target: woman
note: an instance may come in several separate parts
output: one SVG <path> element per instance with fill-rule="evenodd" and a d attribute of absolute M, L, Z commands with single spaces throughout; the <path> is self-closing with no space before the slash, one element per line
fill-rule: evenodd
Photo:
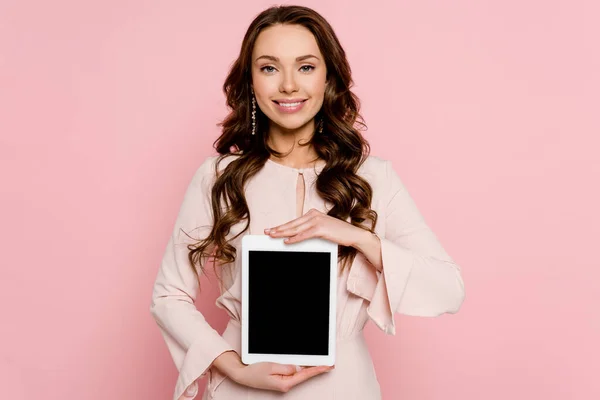
<path fill-rule="evenodd" d="M 198 391 L 197 380 L 208 374 L 208 384 L 202 399 L 381 399 L 380 389 L 362 332 L 368 319 L 388 334 L 395 334 L 394 312 L 418 316 L 431 316 L 458 312 L 465 294 L 459 267 L 450 258 L 426 224 L 389 161 L 369 155 L 369 146 L 354 125 L 362 125 L 357 97 L 350 91 L 352 79 L 345 53 L 330 25 L 317 12 L 305 7 L 283 6 L 266 9 L 252 22 L 244 38 L 241 51 L 223 86 L 231 112 L 222 124 L 222 134 L 214 144 L 219 156 L 209 157 L 198 168 L 188 188 L 154 286 L 151 311 L 158 324 L 179 372 L 173 399 L 195 398 Z M 317 236 L 339 244 L 339 274 L 337 306 L 336 366 L 303 368 L 272 363 L 242 364 L 239 356 L 241 345 L 241 312 L 240 259 L 241 239 L 244 234 L 266 234 L 293 243 Z M 198 274 L 203 272 L 208 259 L 214 260 L 222 288 L 216 305 L 226 310 L 231 319 L 222 336 L 215 331 L 193 305 L 198 291 Z"/>

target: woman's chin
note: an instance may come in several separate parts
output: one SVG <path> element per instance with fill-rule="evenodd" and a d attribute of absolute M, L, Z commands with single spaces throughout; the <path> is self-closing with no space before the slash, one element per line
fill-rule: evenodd
<path fill-rule="evenodd" d="M 313 120 L 304 118 L 295 120 L 290 119 L 285 120 L 273 121 L 275 126 L 281 130 L 285 132 L 291 132 L 299 130 L 305 127 L 309 123 Z"/>

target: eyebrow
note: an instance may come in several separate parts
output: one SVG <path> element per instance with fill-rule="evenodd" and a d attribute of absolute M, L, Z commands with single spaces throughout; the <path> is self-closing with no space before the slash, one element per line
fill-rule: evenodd
<path fill-rule="evenodd" d="M 266 59 L 270 60 L 274 62 L 278 62 L 281 60 L 278 58 L 273 56 L 267 55 L 262 55 L 255 60 L 255 62 L 263 58 Z M 315 58 L 319 60 L 319 58 L 313 55 L 309 54 L 307 55 L 305 55 L 297 57 L 296 60 L 297 62 L 306 60 L 307 59 L 311 58 Z"/>

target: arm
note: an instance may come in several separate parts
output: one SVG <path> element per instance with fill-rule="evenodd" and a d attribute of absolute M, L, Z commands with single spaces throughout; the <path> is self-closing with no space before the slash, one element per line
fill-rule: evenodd
<path fill-rule="evenodd" d="M 355 271 L 349 278 L 348 287 L 350 291 L 370 300 L 367 311 L 371 319 L 385 332 L 391 334 L 395 333 L 394 313 L 398 312 L 406 315 L 432 317 L 447 313 L 457 313 L 464 299 L 464 285 L 459 268 L 445 251 L 423 218 L 390 162 L 386 160 L 386 177 L 384 183 L 389 187 L 385 201 L 385 233 L 382 238 L 366 232 L 356 246 L 378 272 L 370 287 L 363 276 L 364 270 Z"/>
<path fill-rule="evenodd" d="M 187 233 L 193 238 L 203 238 L 208 234 L 212 221 L 209 197 L 214 167 L 212 158 L 208 158 L 196 171 L 187 189 L 175 223 L 174 229 L 166 248 L 153 289 L 150 311 L 157 323 L 171 355 L 179 372 L 174 398 L 179 399 L 184 394 L 191 398 L 195 397 L 198 390 L 196 380 L 205 375 L 215 359 L 223 353 L 234 349 L 206 321 L 201 313 L 196 309 L 195 302 L 198 291 L 198 281 L 189 264 L 187 245 L 196 242 L 185 234 Z"/>

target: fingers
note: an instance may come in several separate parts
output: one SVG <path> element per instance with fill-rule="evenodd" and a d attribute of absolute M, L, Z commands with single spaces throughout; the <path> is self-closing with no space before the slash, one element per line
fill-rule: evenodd
<path fill-rule="evenodd" d="M 288 229 L 290 229 L 305 222 L 305 221 L 310 218 L 305 214 L 305 215 L 295 219 L 289 222 L 279 226 L 265 229 L 265 233 L 268 234 L 278 233 Z"/>
<path fill-rule="evenodd" d="M 301 380 L 297 383 L 299 383 L 322 373 L 327 372 L 333 369 L 335 367 L 323 366 L 316 366 L 314 367 L 307 367 L 298 372 L 293 376 L 297 378 Z"/>
<path fill-rule="evenodd" d="M 297 371 L 297 366 L 293 365 L 287 365 L 274 363 L 271 370 L 273 375 L 292 375 L 296 373 Z"/>
<path fill-rule="evenodd" d="M 272 237 L 287 237 L 286 242 L 290 243 L 307 239 L 313 236 L 316 232 L 313 220 L 311 220 L 295 228 L 280 232 L 278 232 Z"/>
<path fill-rule="evenodd" d="M 275 385 L 279 391 L 286 392 L 290 390 L 293 387 L 311 378 L 328 371 L 332 370 L 335 367 L 323 366 L 318 366 L 314 367 L 307 367 L 303 368 L 299 371 L 292 375 L 285 375 L 276 377 L 276 381 Z"/>
<path fill-rule="evenodd" d="M 311 209 L 302 216 L 286 223 L 282 225 L 276 227 L 265 229 L 265 233 L 269 235 L 272 231 L 276 231 L 278 233 L 285 231 L 298 226 L 313 218 L 321 213 L 315 209 Z"/>

